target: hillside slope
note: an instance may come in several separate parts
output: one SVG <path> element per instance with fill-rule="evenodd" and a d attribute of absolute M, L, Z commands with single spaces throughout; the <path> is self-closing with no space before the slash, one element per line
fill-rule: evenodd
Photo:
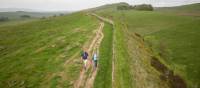
<path fill-rule="evenodd" d="M 200 21 L 199 17 L 193 16 L 182 16 L 175 13 L 170 14 L 165 11 L 145 11 L 123 10 L 117 10 L 118 5 L 129 5 L 126 3 L 117 3 L 103 6 L 74 13 L 64 16 L 45 18 L 47 19 L 38 19 L 30 21 L 21 22 L 14 24 L 5 24 L 0 26 L 0 87 L 5 88 L 22 88 L 26 87 L 35 88 L 80 88 L 84 87 L 89 88 L 196 88 L 200 87 L 200 83 L 199 56 L 200 51 L 199 43 Z M 81 48 L 86 48 L 89 54 L 88 64 L 86 71 L 82 67 L 82 62 L 80 59 Z M 96 49 L 99 53 L 97 70 L 93 70 L 92 55 Z M 197 7 L 190 8 L 187 6 L 182 6 L 198 15 Z"/>
<path fill-rule="evenodd" d="M 79 13 L 74 13 L 66 16 L 62 16 L 53 18 L 42 19 L 24 23 L 20 23 L 15 25 L 8 25 L 0 26 L 0 83 L 0 87 L 5 88 L 11 87 L 20 88 L 24 87 L 39 88 L 73 87 L 73 82 L 78 78 L 79 72 L 81 68 L 81 63 L 79 62 L 79 58 L 77 58 L 80 52 L 82 46 L 89 40 L 93 37 L 95 29 L 97 29 L 99 25 L 98 26 L 99 21 L 93 17 L 88 16 L 84 13 L 78 12 Z M 70 57 L 73 61 L 65 65 L 66 61 L 70 60 Z M 73 59 L 77 59 L 75 62 Z"/>
<path fill-rule="evenodd" d="M 106 18 L 112 19 L 115 23 L 115 29 L 119 31 L 115 35 L 119 41 L 116 42 L 117 58 L 120 62 L 115 65 L 118 71 L 114 74 L 119 75 L 115 77 L 117 79 L 115 87 L 133 87 L 132 85 L 127 86 L 126 83 L 130 84 L 130 81 L 127 80 L 131 79 L 136 80 L 136 82 L 132 81 L 136 88 L 150 88 L 148 87 L 157 88 L 165 87 L 182 88 L 190 87 L 192 88 L 199 87 L 199 65 L 195 62 L 199 62 L 199 58 L 198 53 L 200 53 L 198 43 L 199 34 L 200 27 L 199 29 L 200 22 L 198 17 L 187 17 L 174 14 L 169 14 L 165 11 L 161 12 L 141 11 L 125 10 L 121 11 L 114 8 L 108 9 L 103 9 L 95 11 L 95 13 Z M 193 11 L 198 14 L 197 10 L 194 10 Z M 158 68 L 157 66 L 161 66 L 163 68 Z M 116 7 L 116 3 L 115 5 L 112 7 Z M 164 68 L 164 71 L 160 70 Z M 193 7 L 197 9 L 199 8 Z M 168 84 L 165 86 L 163 85 Z"/>

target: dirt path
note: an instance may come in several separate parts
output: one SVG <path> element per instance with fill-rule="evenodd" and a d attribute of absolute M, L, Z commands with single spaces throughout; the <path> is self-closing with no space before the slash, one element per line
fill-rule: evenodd
<path fill-rule="evenodd" d="M 112 45 L 113 43 L 112 48 L 112 56 L 113 54 L 112 59 L 112 87 L 114 87 L 115 75 L 114 77 L 115 71 L 115 43 L 114 43 L 116 40 L 114 35 L 115 31 L 113 29 L 113 41 Z M 96 14 L 92 13 L 91 15 L 92 15 L 103 21 L 107 22 L 112 25 L 114 26 L 114 22 L 111 20 L 100 16 Z"/>
<path fill-rule="evenodd" d="M 91 88 L 93 87 L 94 79 L 95 79 L 98 68 L 94 71 L 92 71 L 90 72 L 88 78 L 86 73 L 89 71 L 88 69 L 92 67 L 92 58 L 91 60 L 92 56 L 91 56 L 92 54 L 94 49 L 100 50 L 99 49 L 99 47 L 102 40 L 104 36 L 102 32 L 104 25 L 104 24 L 105 23 L 101 22 L 97 32 L 96 31 L 96 35 L 93 39 L 90 45 L 89 46 L 88 50 L 89 54 L 89 62 L 87 66 L 87 70 L 86 71 L 84 70 L 83 69 L 80 73 L 79 79 L 75 82 L 74 87 L 74 88 L 78 88 L 82 87 L 87 88 Z"/>
<path fill-rule="evenodd" d="M 93 48 L 93 49 L 97 49 L 98 52 L 99 50 L 100 44 L 104 36 L 103 32 L 102 32 L 104 25 L 104 23 L 102 23 L 98 33 L 97 35 L 98 37 L 94 47 Z M 86 82 L 85 88 L 93 88 L 94 79 L 95 79 L 97 72 L 98 68 L 90 74 Z"/>

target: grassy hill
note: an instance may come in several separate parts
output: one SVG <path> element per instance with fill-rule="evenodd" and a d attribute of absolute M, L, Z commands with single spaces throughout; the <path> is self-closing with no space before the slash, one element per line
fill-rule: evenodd
<path fill-rule="evenodd" d="M 184 15 L 189 16 L 187 15 L 192 16 L 200 16 L 200 3 L 194 3 L 196 4 L 183 5 L 183 6 L 169 7 L 164 7 L 156 8 L 155 7 L 156 11 L 167 13 L 173 13 L 181 15 Z"/>
<path fill-rule="evenodd" d="M 129 5 L 126 3 L 118 3 L 114 4 L 110 4 L 99 7 L 78 12 L 63 16 L 51 17 L 44 19 L 37 19 L 29 21 L 25 21 L 12 24 L 8 23 L 1 25 L 0 26 L 0 87 L 5 88 L 11 87 L 20 88 L 26 87 L 35 88 L 73 88 L 76 83 L 83 87 L 86 85 L 90 84 L 90 78 L 92 79 L 93 72 L 92 67 L 85 71 L 81 71 L 82 65 L 79 54 L 82 48 L 86 43 L 88 48 L 90 46 L 90 42 L 95 36 L 97 34 L 95 29 L 99 29 L 99 25 L 100 21 L 105 23 L 103 30 L 104 37 L 101 43 L 100 48 L 97 75 L 92 85 L 95 88 L 158 88 L 198 88 L 200 84 L 199 55 L 200 49 L 198 40 L 200 36 L 200 18 L 195 15 L 187 16 L 178 15 L 174 12 L 179 11 L 185 13 L 191 12 L 198 15 L 198 4 L 169 8 L 175 10 L 166 11 L 162 8 L 158 8 L 161 10 L 151 11 L 119 10 L 116 8 L 121 5 Z M 97 14 L 96 17 L 90 14 L 92 13 Z M 104 17 L 104 18 L 97 17 L 99 16 Z M 91 55 L 89 57 L 91 60 Z"/>
<path fill-rule="evenodd" d="M 187 17 L 174 14 L 170 14 L 164 11 L 154 12 L 148 11 L 136 11 L 130 10 L 118 11 L 114 9 L 105 9 L 97 10 L 96 13 L 107 18 L 114 20 L 115 24 L 115 29 L 119 32 L 118 36 L 122 36 L 118 38 L 118 42 L 121 38 L 123 40 L 121 42 L 127 43 L 125 45 L 119 44 L 117 48 L 124 47 L 119 49 L 120 52 L 124 49 L 121 56 L 117 55 L 119 61 L 121 60 L 119 64 L 123 62 L 130 65 L 132 64 L 127 62 L 133 61 L 136 66 L 140 61 L 141 66 L 137 66 L 137 68 L 132 67 L 133 71 L 130 69 L 126 68 L 126 70 L 123 70 L 125 65 L 121 65 L 117 67 L 119 70 L 118 74 L 119 76 L 116 82 L 122 80 L 121 82 L 117 83 L 116 87 L 121 87 L 126 85 L 120 83 L 127 82 L 131 82 L 127 80 L 132 76 L 126 77 L 122 75 L 128 70 L 127 76 L 130 73 L 136 76 L 142 76 L 147 75 L 142 78 L 138 77 L 132 78 L 136 80 L 136 87 L 143 85 L 143 87 L 152 86 L 155 88 L 157 84 L 161 84 L 165 81 L 156 78 L 163 75 L 156 73 L 158 72 L 151 69 L 156 69 L 151 67 L 151 57 L 149 56 L 154 56 L 158 58 L 164 64 L 170 69 L 174 71 L 174 75 L 180 75 L 186 82 L 189 88 L 197 87 L 200 85 L 199 81 L 200 77 L 198 74 L 200 73 L 199 67 L 200 65 L 198 64 L 199 60 L 198 58 L 200 57 L 198 53 L 200 53 L 198 44 L 199 46 L 198 38 L 200 37 L 199 33 L 200 27 L 197 25 L 200 25 L 200 19 L 197 17 Z M 199 4 L 194 4 L 192 5 L 188 5 L 181 7 L 175 7 L 178 9 L 183 9 L 177 11 L 188 12 L 192 12 L 198 15 Z M 129 57 L 125 58 L 126 54 L 124 52 L 129 53 Z M 137 70 L 143 74 L 138 75 Z M 164 85 L 157 85 L 158 88 Z M 142 37 L 139 39 L 137 39 L 137 36 Z M 173 86 L 173 83 L 169 84 L 169 85 Z M 140 42 L 144 39 L 145 42 Z M 142 82 L 137 84 L 138 81 Z M 173 6 L 171 9 L 175 9 Z M 131 37 L 136 35 L 136 37 Z M 140 69 L 139 67 L 144 67 Z M 138 49 L 138 47 L 142 49 Z M 123 59 L 127 59 L 123 61 Z M 144 69 L 141 71 L 139 70 Z M 122 74 L 119 73 L 122 72 Z M 176 11 L 178 10 L 173 10 Z"/>
<path fill-rule="evenodd" d="M 1 65 L 0 72 L 0 87 L 5 88 L 11 87 L 20 88 L 25 87 L 36 88 L 40 87 L 41 88 L 54 88 L 59 85 L 61 87 L 69 87 L 74 85 L 69 84 L 78 77 L 80 69 L 81 64 L 76 62 L 70 63 L 63 67 L 63 64 L 69 59 L 76 53 L 79 53 L 82 46 L 88 39 L 90 39 L 93 33 L 92 31 L 97 28 L 98 20 L 97 20 L 90 16 L 88 16 L 83 13 L 75 13 L 65 16 L 45 19 L 41 19 L 29 22 L 16 24 L 17 25 L 5 25 L 0 27 L 0 67 Z"/>
<path fill-rule="evenodd" d="M 121 3 L 109 4 L 108 4 L 98 7 L 86 10 L 84 11 L 88 12 L 87 11 L 91 12 L 95 12 L 96 11 L 100 12 L 103 11 L 101 12 L 106 11 L 116 11 L 118 6 L 124 5 L 122 6 L 130 5 L 128 3 L 122 2 Z"/>

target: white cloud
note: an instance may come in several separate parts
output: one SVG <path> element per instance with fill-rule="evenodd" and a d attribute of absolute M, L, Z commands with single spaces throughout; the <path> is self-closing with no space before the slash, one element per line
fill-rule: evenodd
<path fill-rule="evenodd" d="M 104 4 L 120 2 L 127 2 L 131 4 L 141 4 L 145 3 L 154 5 L 155 6 L 174 6 L 184 4 L 195 3 L 200 2 L 200 0 L 0 0 L 0 8 L 27 8 L 31 9 L 46 10 L 52 11 L 53 10 L 77 10 L 89 8 L 99 6 Z"/>

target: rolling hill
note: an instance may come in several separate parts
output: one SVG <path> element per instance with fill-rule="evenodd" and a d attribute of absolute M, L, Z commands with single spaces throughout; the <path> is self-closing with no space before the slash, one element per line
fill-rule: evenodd
<path fill-rule="evenodd" d="M 176 11 L 180 11 L 180 13 L 187 13 L 191 12 L 198 15 L 199 4 L 195 4 L 176 7 L 167 8 L 168 12 L 163 8 L 158 8 L 154 11 L 119 10 L 116 7 L 123 5 L 129 5 L 126 3 L 116 3 L 102 6 L 77 12 L 63 16 L 53 17 L 49 17 L 45 19 L 37 19 L 30 21 L 21 22 L 14 24 L 5 24 L 0 26 L 0 87 L 5 88 L 13 87 L 18 88 L 28 87 L 31 88 L 196 88 L 200 87 L 199 55 L 200 51 L 199 48 L 200 26 L 200 20 L 198 16 L 190 15 L 185 16 L 177 14 Z M 85 71 L 82 67 L 83 62 L 80 59 L 80 52 L 83 47 L 89 54 L 87 68 Z M 95 51 L 99 52 L 98 63 L 97 70 L 94 70 L 92 62 L 92 55 Z"/>
<path fill-rule="evenodd" d="M 96 29 L 98 25 L 98 21 L 92 17 L 87 16 L 83 13 L 73 13 L 73 14 L 65 16 L 58 17 L 46 19 L 41 19 L 29 22 L 6 26 L 6 25 L 0 27 L 0 67 L 1 65 L 0 72 L 0 87 L 4 88 L 13 87 L 17 88 L 26 87 L 37 88 L 35 87 L 47 88 L 51 87 L 55 88 L 58 85 L 62 87 L 67 87 L 71 85 L 70 82 L 74 80 L 78 77 L 80 68 L 78 68 L 82 65 L 78 62 L 69 63 L 65 66 L 63 66 L 67 60 L 69 60 L 75 53 L 79 53 L 82 46 L 85 42 L 92 37 L 94 29 Z M 64 73 L 64 77 L 67 77 L 67 79 L 62 77 Z"/>
<path fill-rule="evenodd" d="M 199 29 L 200 22 L 198 17 L 191 16 L 187 17 L 174 14 L 170 14 L 164 11 L 142 11 L 126 10 L 118 11 L 115 9 L 102 9 L 95 11 L 95 13 L 107 18 L 112 19 L 115 23 L 115 29 L 118 30 L 119 35 L 115 34 L 118 40 L 117 42 L 122 42 L 127 43 L 124 45 L 119 43 L 118 48 L 117 46 L 119 52 L 123 50 L 125 51 L 121 52 L 122 56 L 120 56 L 120 53 L 116 56 L 120 63 L 115 63 L 118 64 L 126 63 L 115 68 L 118 68 L 119 72 L 116 72 L 116 75 L 118 75 L 115 87 L 120 88 L 126 85 L 125 83 L 129 83 L 132 81 L 128 80 L 131 76 L 130 73 L 134 74 L 136 78 L 131 78 L 136 80 L 135 84 L 136 88 L 142 88 L 140 87 L 149 88 L 161 88 L 167 87 L 162 84 L 163 82 L 173 88 L 183 88 L 187 87 L 192 88 L 199 87 L 199 64 L 197 64 L 199 56 L 198 57 L 199 49 L 198 43 L 199 33 Z M 181 7 L 182 9 L 181 11 L 186 13 L 190 11 L 198 14 L 199 9 L 198 4 L 194 4 Z M 132 62 L 134 66 L 128 70 L 123 70 L 125 69 L 125 65 L 129 64 L 131 65 L 130 61 L 134 61 Z M 124 52 L 129 53 L 130 58 L 124 58 L 122 57 L 127 56 Z M 155 58 L 161 61 L 160 62 L 154 61 Z M 170 7 L 173 9 L 178 7 Z M 162 78 L 156 78 L 160 76 Z M 156 71 L 151 69 L 156 69 Z M 134 87 L 130 85 L 129 87 Z M 127 74 L 124 73 L 127 71 Z M 191 8 L 195 8 L 194 10 Z M 120 39 L 123 41 L 119 41 Z M 164 71 L 161 69 L 165 69 Z M 127 77 L 125 76 L 130 75 Z M 156 73 L 159 72 L 159 74 Z"/>
<path fill-rule="evenodd" d="M 21 11 L 18 11 L 14 12 L 0 12 L 0 17 L 8 17 L 10 21 L 11 20 L 19 20 L 23 18 L 20 16 L 27 15 L 31 17 L 29 18 L 37 18 L 48 17 L 56 15 L 59 16 L 61 14 L 65 14 L 68 12 L 29 12 Z"/>

